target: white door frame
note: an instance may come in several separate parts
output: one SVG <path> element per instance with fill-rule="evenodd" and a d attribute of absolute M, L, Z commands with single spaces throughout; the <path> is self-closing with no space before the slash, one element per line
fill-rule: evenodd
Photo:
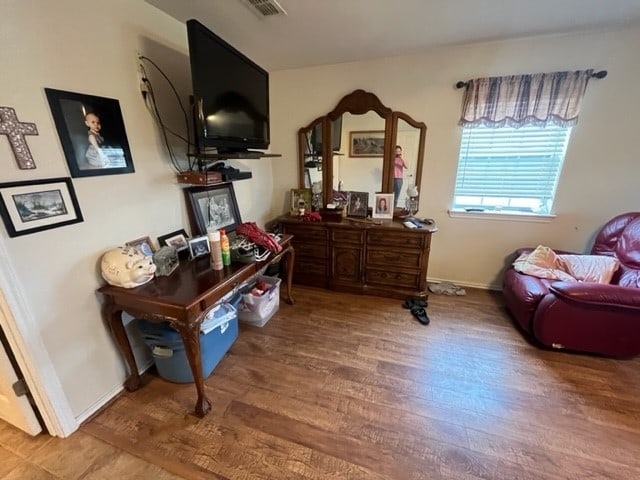
<path fill-rule="evenodd" d="M 0 308 L 9 309 L 6 315 L 0 315 L 0 320 L 9 344 L 24 377 L 31 394 L 49 433 L 54 436 L 66 437 L 78 429 L 79 425 L 72 413 L 71 408 L 45 346 L 22 289 L 11 263 L 2 238 L 0 238 L 0 284 L 7 302 L 0 302 Z"/>

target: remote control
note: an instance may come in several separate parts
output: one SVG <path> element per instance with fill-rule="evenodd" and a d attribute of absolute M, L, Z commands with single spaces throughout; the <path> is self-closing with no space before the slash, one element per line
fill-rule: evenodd
<path fill-rule="evenodd" d="M 403 221 L 404 226 L 411 229 L 415 229 L 418 228 L 415 224 L 409 221 L 405 221 L 404 223 Z"/>

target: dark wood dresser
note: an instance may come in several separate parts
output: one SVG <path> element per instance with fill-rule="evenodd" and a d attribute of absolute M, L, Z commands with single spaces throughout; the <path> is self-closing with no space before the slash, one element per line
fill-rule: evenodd
<path fill-rule="evenodd" d="M 339 222 L 304 222 L 295 217 L 286 215 L 278 218 L 281 232 L 294 235 L 292 242 L 296 252 L 296 258 L 293 275 L 294 283 L 326 288 L 353 293 L 358 293 L 403 299 L 409 296 L 427 298 L 427 273 L 429 260 L 431 236 L 438 228 L 407 229 L 401 222 L 386 220 L 380 226 L 361 220 L 356 221 L 345 218 Z"/>

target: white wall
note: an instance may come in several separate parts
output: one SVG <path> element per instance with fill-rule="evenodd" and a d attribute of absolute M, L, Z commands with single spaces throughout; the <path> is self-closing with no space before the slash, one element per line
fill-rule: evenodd
<path fill-rule="evenodd" d="M 99 274 L 99 259 L 104 250 L 148 234 L 155 242 L 158 236 L 180 228 L 189 229 L 181 185 L 177 184 L 158 130 L 139 93 L 137 52 L 147 55 L 166 71 L 182 92 L 190 92 L 185 26 L 142 1 L 118 0 L 103 2 L 34 0 L 27 2 L 12 0 L 2 2 L 0 64 L 3 70 L 0 79 L 1 105 L 14 108 L 20 121 L 36 123 L 39 135 L 26 137 L 37 166 L 36 170 L 19 170 L 5 135 L 0 137 L 0 158 L 3 182 L 70 176 L 44 92 L 45 87 L 119 99 L 136 173 L 72 179 L 85 222 L 10 239 L 0 226 L 0 240 L 5 246 L 27 303 L 75 416 L 82 419 L 121 387 L 125 372 L 124 364 L 100 312 L 102 298 L 95 290 L 103 284 Z M 253 171 L 254 179 L 234 183 L 242 218 L 263 224 L 268 215 L 272 173 L 270 160 L 252 160 L 235 163 Z M 181 128 L 181 114 L 157 72 L 147 63 L 147 69 L 162 100 L 160 105 L 171 124 Z"/>
<path fill-rule="evenodd" d="M 585 250 L 596 228 L 615 213 L 636 208 L 640 197 L 637 186 L 639 169 L 634 140 L 640 121 L 637 113 L 640 98 L 634 82 L 640 75 L 635 46 L 640 44 L 639 30 L 439 49 L 415 56 L 271 73 L 272 151 L 284 154 L 281 158 L 234 162 L 253 171 L 253 179 L 234 183 L 243 220 L 261 223 L 287 210 L 289 189 L 297 186 L 296 133 L 299 128 L 332 109 L 342 96 L 360 87 L 373 92 L 392 109 L 404 111 L 428 125 L 427 148 L 421 192 L 421 215 L 435 217 L 441 230 L 433 238 L 430 277 L 477 285 L 496 284 L 506 255 L 518 246 L 542 243 L 559 248 Z M 1 105 L 15 108 L 20 120 L 36 123 L 40 135 L 27 138 L 38 169 L 19 171 L 6 138 L 0 135 L 0 159 L 4 181 L 30 180 L 70 175 L 45 97 L 44 86 L 119 99 L 136 172 L 132 174 L 73 179 L 84 219 L 82 223 L 10 239 L 2 227 L 0 234 L 29 308 L 76 418 L 83 418 L 121 386 L 126 370 L 100 312 L 102 298 L 94 291 L 102 284 L 97 263 L 105 249 L 148 234 L 152 238 L 187 225 L 184 200 L 156 127 L 139 94 L 136 53 L 140 51 L 168 71 L 183 90 L 188 88 L 185 30 L 183 25 L 140 0 L 83 1 L 3 0 L 0 22 Z M 460 132 L 456 125 L 462 92 L 453 88 L 454 82 L 476 76 L 586 68 L 608 69 L 608 78 L 590 83 L 580 122 L 573 135 L 556 205 L 557 218 L 549 223 L 516 222 L 452 218 L 447 215 L 455 175 Z M 161 89 L 160 77 L 155 75 L 153 83 Z M 174 105 L 171 115 L 180 116 Z"/>
<path fill-rule="evenodd" d="M 521 246 L 542 244 L 557 248 L 582 251 L 589 249 L 595 231 L 612 215 L 640 208 L 640 163 L 637 158 L 636 140 L 640 125 L 640 90 L 635 86 L 640 74 L 640 64 L 637 60 L 637 47 L 640 43 L 640 29 L 538 38 L 435 49 L 419 55 L 276 72 L 272 74 L 272 90 L 273 119 L 282 153 L 289 158 L 295 154 L 295 131 L 320 115 L 332 110 L 341 97 L 358 88 L 373 92 L 390 108 L 405 112 L 428 125 L 426 151 L 422 178 L 419 216 L 435 218 L 440 230 L 433 238 L 429 271 L 429 279 L 443 279 L 467 285 L 498 286 L 505 261 L 514 249 Z M 496 220 L 484 218 L 451 218 L 448 213 L 454 187 L 461 130 L 457 127 L 463 91 L 454 88 L 456 81 L 483 76 L 546 72 L 586 68 L 605 69 L 610 73 L 605 79 L 590 81 L 578 125 L 574 128 L 558 190 L 555 211 L 557 217 L 547 222 Z M 281 194 L 296 184 L 296 171 L 289 166 L 275 170 L 275 195 Z"/>

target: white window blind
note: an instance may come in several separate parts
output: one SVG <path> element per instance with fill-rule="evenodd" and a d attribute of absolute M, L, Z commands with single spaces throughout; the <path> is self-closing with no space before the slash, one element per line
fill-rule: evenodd
<path fill-rule="evenodd" d="M 542 126 L 528 126 L 517 128 L 504 127 L 498 128 L 483 127 L 463 128 L 453 208 L 454 210 L 489 211 L 510 211 L 546 214 L 550 213 L 560 172 L 564 158 L 571 128 L 552 125 Z"/>

